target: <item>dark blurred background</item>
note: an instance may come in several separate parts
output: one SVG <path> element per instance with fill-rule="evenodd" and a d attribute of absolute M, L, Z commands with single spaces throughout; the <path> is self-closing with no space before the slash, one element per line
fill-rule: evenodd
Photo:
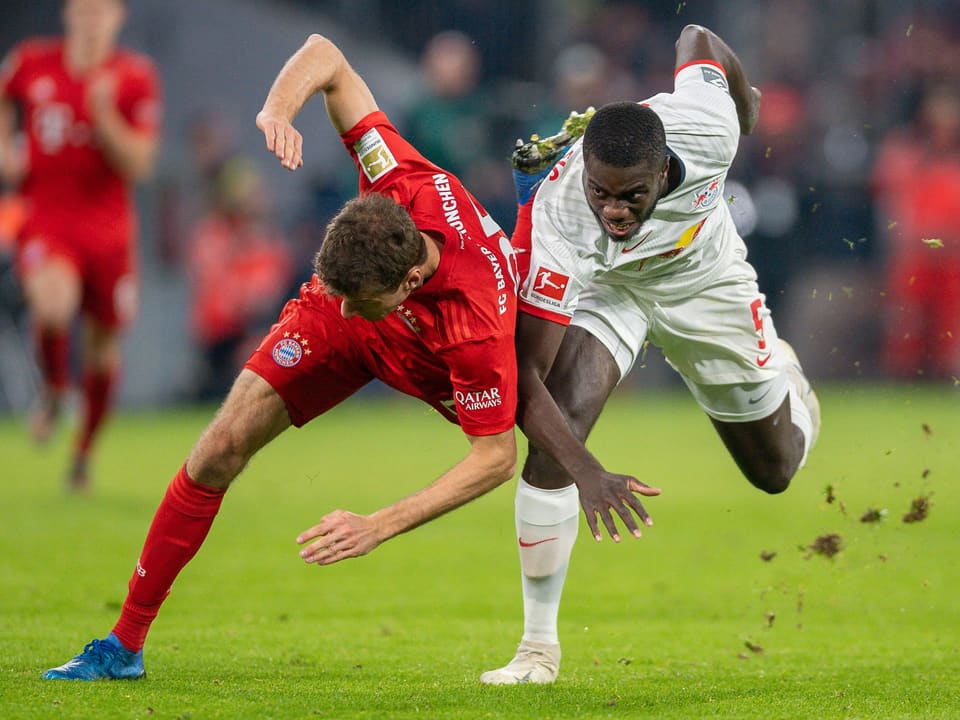
<path fill-rule="evenodd" d="M 312 31 L 331 36 L 370 85 L 382 108 L 423 154 L 461 177 L 508 232 L 515 212 L 508 159 L 516 137 L 555 132 L 568 111 L 619 99 L 638 99 L 672 89 L 673 43 L 685 23 L 713 28 L 740 55 L 752 83 L 764 91 L 758 131 L 743 140 L 726 191 L 780 333 L 794 343 L 812 379 L 960 383 L 960 154 L 960 1 L 850 0 L 826 3 L 740 0 L 648 3 L 578 0 L 401 2 L 377 0 L 132 0 L 122 43 L 153 56 L 163 76 L 166 109 L 161 160 L 154 179 L 141 188 L 143 299 L 141 316 L 127 340 L 122 401 L 129 407 L 216 399 L 283 304 L 307 277 L 327 219 L 356 190 L 356 173 L 318 102 L 308 105 L 297 123 L 305 138 L 305 167 L 288 174 L 267 154 L 253 120 L 278 69 Z M 23 409 L 32 397 L 33 372 L 15 286 L 4 262 L 0 301 L 0 411 Z M 59 33 L 60 0 L 6 0 L 0 13 L 0 53 L 27 36 Z M 677 382 L 652 351 L 630 379 L 629 386 L 657 386 Z"/>

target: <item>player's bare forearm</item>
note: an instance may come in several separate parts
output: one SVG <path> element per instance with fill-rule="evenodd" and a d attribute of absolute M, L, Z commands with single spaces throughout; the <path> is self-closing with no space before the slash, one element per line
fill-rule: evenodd
<path fill-rule="evenodd" d="M 323 93 L 331 123 L 338 133 L 347 131 L 366 115 L 378 109 L 375 100 L 366 84 L 353 69 L 338 47 L 328 39 L 318 34 L 312 34 L 301 47 L 284 65 L 271 87 L 260 114 L 269 117 L 291 123 L 309 99 L 318 92 Z"/>
<path fill-rule="evenodd" d="M 297 539 L 298 544 L 310 543 L 299 552 L 305 562 L 325 565 L 366 554 L 383 542 L 397 535 L 413 529 L 488 492 L 513 477 L 516 461 L 516 445 L 513 429 L 493 436 L 470 437 L 471 450 L 464 459 L 426 488 L 370 515 L 363 516 L 341 510 L 337 510 L 325 516 L 319 524 L 302 533 Z"/>
<path fill-rule="evenodd" d="M 146 180 L 152 174 L 157 153 L 158 139 L 153 132 L 140 131 L 128 126 L 118 112 L 116 117 L 101 123 L 98 127 L 98 137 L 102 148 L 111 166 L 128 181 L 135 182 Z"/>
<path fill-rule="evenodd" d="M 633 514 L 645 525 L 653 524 L 635 493 L 657 496 L 659 490 L 647 486 L 631 476 L 608 473 L 584 445 L 584 439 L 576 435 L 545 384 L 545 380 L 551 371 L 566 332 L 564 326 L 520 312 L 517 325 L 518 383 L 518 424 L 531 443 L 554 460 L 576 484 L 587 522 L 595 539 L 601 541 L 600 522 L 615 541 L 621 540 L 613 519 L 614 512 L 634 537 L 642 536 Z"/>
<path fill-rule="evenodd" d="M 91 112 L 94 134 L 111 167 L 129 181 L 134 182 L 146 179 L 153 172 L 158 144 L 158 133 L 152 129 L 141 129 L 130 124 L 117 107 L 116 92 L 116 78 L 108 73 L 102 73 L 93 80 L 87 91 L 87 103 Z"/>
<path fill-rule="evenodd" d="M 742 135 L 748 135 L 753 131 L 759 116 L 760 92 L 748 82 L 742 63 L 732 49 L 717 35 L 707 28 L 697 25 L 687 25 L 682 31 L 676 43 L 676 67 L 698 60 L 711 59 L 722 65 L 725 71 L 731 96 L 735 103 Z"/>
<path fill-rule="evenodd" d="M 577 484 L 583 477 L 604 471 L 602 465 L 573 433 L 559 408 L 547 389 L 543 379 L 539 373 L 521 363 L 518 376 L 518 425 L 529 441 L 552 458 Z"/>
<path fill-rule="evenodd" d="M 636 495 L 657 496 L 661 490 L 648 486 L 632 476 L 607 472 L 585 446 L 582 440 L 574 435 L 558 407 L 541 381 L 524 383 L 521 372 L 519 425 L 530 442 L 553 459 L 576 483 L 585 517 L 594 539 L 601 542 L 600 524 L 604 526 L 615 543 L 621 540 L 614 519 L 615 513 L 633 537 L 638 538 L 642 535 L 634 515 L 645 525 L 652 525 L 652 519 Z"/>

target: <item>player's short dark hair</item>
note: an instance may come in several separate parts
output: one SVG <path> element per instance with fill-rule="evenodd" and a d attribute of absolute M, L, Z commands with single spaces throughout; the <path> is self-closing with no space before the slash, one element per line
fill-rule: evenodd
<path fill-rule="evenodd" d="M 321 281 L 335 294 L 348 297 L 356 296 L 361 292 L 381 293 L 396 290 L 410 269 L 426 260 L 426 245 L 408 212 L 391 198 L 376 193 L 372 193 L 349 200 L 327 226 L 325 238 L 315 258 L 314 267 Z"/>
<path fill-rule="evenodd" d="M 660 117 L 649 107 L 632 102 L 614 102 L 600 107 L 590 120 L 584 133 L 583 148 L 584 157 L 595 159 L 608 166 L 621 168 L 661 163 L 666 154 L 665 131 Z"/>

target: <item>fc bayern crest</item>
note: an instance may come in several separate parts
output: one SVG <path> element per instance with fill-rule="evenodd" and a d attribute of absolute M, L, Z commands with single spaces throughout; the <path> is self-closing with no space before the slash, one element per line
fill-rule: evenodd
<path fill-rule="evenodd" d="M 272 350 L 272 356 L 275 362 L 282 367 L 292 367 L 298 364 L 303 356 L 303 349 L 300 343 L 294 338 L 287 337 L 280 340 L 275 344 Z"/>

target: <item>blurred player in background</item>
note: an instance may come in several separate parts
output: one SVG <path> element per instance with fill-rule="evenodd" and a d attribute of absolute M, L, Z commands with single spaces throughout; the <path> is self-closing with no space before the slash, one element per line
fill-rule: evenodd
<path fill-rule="evenodd" d="M 11 50 L 0 71 L 0 168 L 5 183 L 18 187 L 28 206 L 28 217 L 20 233 L 16 258 L 17 271 L 36 334 L 36 350 L 43 383 L 30 420 L 32 436 L 41 443 L 50 438 L 70 384 L 70 333 L 78 313 L 84 316 L 82 359 L 83 416 L 76 439 L 69 477 L 70 487 L 79 491 L 88 485 L 88 454 L 110 407 L 117 380 L 120 358 L 119 334 L 136 315 L 138 291 L 135 242 L 137 227 L 130 186 L 151 174 L 157 147 L 161 109 L 159 84 L 155 67 L 148 58 L 116 45 L 127 11 L 125 0 L 66 0 L 61 11 L 65 34 L 60 39 L 29 39 Z M 18 126 L 26 138 L 25 149 L 18 144 Z"/>
<path fill-rule="evenodd" d="M 723 184 L 742 134 L 750 134 L 758 118 L 759 92 L 749 85 L 739 59 L 720 38 L 700 26 L 687 26 L 676 42 L 675 89 L 644 101 L 606 104 L 590 118 L 572 115 L 560 136 L 517 148 L 514 165 L 544 170 L 541 184 L 522 188 L 514 246 L 531 264 L 521 291 L 517 333 L 518 363 L 518 423 L 529 440 L 529 454 L 516 493 L 516 516 L 525 616 L 523 639 L 513 660 L 505 667 L 482 674 L 481 681 L 488 684 L 553 683 L 560 663 L 557 617 L 562 588 L 578 527 L 579 501 L 596 541 L 602 539 L 597 515 L 615 541 L 620 540 L 613 518 L 615 513 L 635 538 L 641 535 L 633 513 L 649 526 L 651 519 L 636 495 L 660 494 L 633 476 L 609 473 L 583 445 L 612 391 L 634 364 L 647 338 L 661 349 L 709 417 L 740 470 L 755 487 L 772 494 L 784 491 L 816 440 L 820 423 L 819 404 L 791 348 L 778 338 L 744 245 L 733 224 Z M 642 432 L 634 432 L 631 442 L 644 451 Z M 664 452 L 684 452 L 682 437 Z"/>
<path fill-rule="evenodd" d="M 270 149 L 290 171 L 302 165 L 302 136 L 290 124 L 307 100 L 321 91 L 331 121 L 360 172 L 360 197 L 348 202 L 330 224 L 315 263 L 317 274 L 284 309 L 280 318 L 245 365 L 220 410 L 173 479 L 153 521 L 131 579 L 119 621 L 106 639 L 93 641 L 73 660 L 44 674 L 47 679 L 137 678 L 144 675 L 142 649 L 148 630 L 179 571 L 199 549 L 219 509 L 225 491 L 253 455 L 292 424 L 298 428 L 345 399 L 375 378 L 434 407 L 444 418 L 460 425 L 471 447 L 464 459 L 422 490 L 366 517 L 336 509 L 298 537 L 304 562 L 324 565 L 365 554 L 381 543 L 461 505 L 512 478 L 515 466 L 516 359 L 515 355 L 516 287 L 512 250 L 504 233 L 454 177 L 427 160 L 400 136 L 335 44 L 314 34 L 280 72 L 256 120 Z"/>

